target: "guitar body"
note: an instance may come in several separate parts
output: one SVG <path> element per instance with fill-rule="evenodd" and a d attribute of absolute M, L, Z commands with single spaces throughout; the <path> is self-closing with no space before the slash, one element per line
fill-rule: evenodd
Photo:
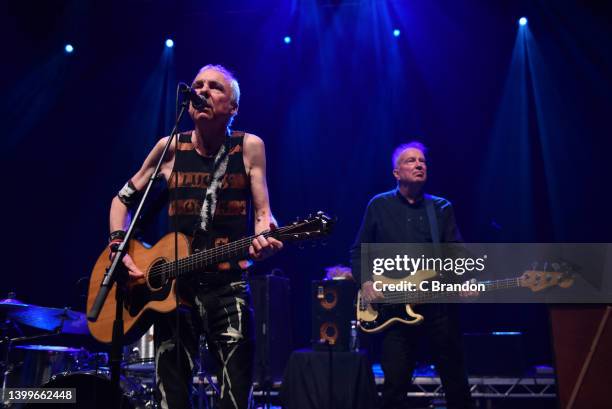
<path fill-rule="evenodd" d="M 382 331 L 395 323 L 399 323 L 413 325 L 421 323 L 424 319 L 423 315 L 414 312 L 411 304 L 398 305 L 396 304 L 369 304 L 363 309 L 358 306 L 361 301 L 361 292 L 359 292 L 357 300 L 358 304 L 357 311 L 357 320 L 359 328 L 366 333 L 377 333 Z"/>
<path fill-rule="evenodd" d="M 145 278 L 134 282 L 130 282 L 126 287 L 125 301 L 123 311 L 124 343 L 131 343 L 140 338 L 152 324 L 154 316 L 159 313 L 167 313 L 176 309 L 175 288 L 175 279 L 159 281 L 159 276 L 149 276 L 153 267 L 162 263 L 171 262 L 175 259 L 175 236 L 173 232 L 163 237 L 155 246 L 148 248 L 136 240 L 131 240 L 128 247 L 128 253 L 137 265 L 145 274 Z M 88 321 L 89 330 L 94 338 L 103 343 L 111 343 L 113 323 L 115 318 L 117 285 L 114 283 L 102 308 L 98 319 L 94 322 Z M 110 251 L 107 247 L 98 258 L 91 275 L 89 286 L 87 302 L 87 309 L 91 309 L 107 269 L 111 263 L 109 259 Z M 190 254 L 190 245 L 186 236 L 178 233 L 178 256 L 180 260 Z"/>
<path fill-rule="evenodd" d="M 421 314 L 414 312 L 411 304 L 391 304 L 379 303 L 371 304 L 363 302 L 361 298 L 361 291 L 359 291 L 357 298 L 357 322 L 362 331 L 369 333 L 377 333 L 387 328 L 395 323 L 399 323 L 411 325 L 420 324 L 424 318 Z M 437 273 L 432 270 L 421 270 L 412 275 L 404 277 L 400 279 L 394 279 L 383 276 L 376 277 L 376 280 L 386 284 L 398 284 L 403 281 L 406 282 L 411 282 L 418 286 L 421 281 L 426 281 L 436 277 Z"/>

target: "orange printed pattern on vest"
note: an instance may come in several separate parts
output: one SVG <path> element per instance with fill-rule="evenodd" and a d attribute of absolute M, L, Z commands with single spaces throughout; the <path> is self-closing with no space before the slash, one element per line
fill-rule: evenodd
<path fill-rule="evenodd" d="M 211 173 L 197 172 L 178 172 L 178 187 L 197 188 L 206 189 L 209 185 L 211 177 Z M 169 188 L 175 188 L 175 182 L 176 174 L 173 173 L 169 180 Z"/>
<path fill-rule="evenodd" d="M 228 154 L 231 155 L 232 155 L 243 152 L 242 151 L 242 145 L 236 145 L 232 148 L 231 148 Z"/>
<path fill-rule="evenodd" d="M 223 179 L 222 185 L 222 189 L 226 189 L 230 188 L 235 189 L 245 189 L 247 186 L 247 179 L 245 174 L 241 173 L 233 173 L 231 174 L 226 174 Z"/>
<path fill-rule="evenodd" d="M 185 200 L 171 201 L 169 208 L 169 215 L 174 216 L 175 214 L 182 215 L 199 215 L 202 205 L 202 201 L 195 199 L 187 199 Z"/>
<path fill-rule="evenodd" d="M 217 205 L 216 209 L 215 214 L 221 216 L 228 216 L 247 215 L 247 205 L 246 200 L 231 200 L 229 201 L 220 201 Z"/>
<path fill-rule="evenodd" d="M 178 145 L 178 150 L 181 151 L 190 151 L 194 149 L 193 144 L 190 142 L 179 142 Z"/>

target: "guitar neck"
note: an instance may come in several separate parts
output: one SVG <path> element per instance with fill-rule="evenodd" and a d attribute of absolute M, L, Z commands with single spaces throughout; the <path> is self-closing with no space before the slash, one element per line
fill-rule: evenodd
<path fill-rule="evenodd" d="M 169 262 L 163 265 L 164 272 L 168 278 L 175 278 L 182 277 L 197 272 L 202 272 L 208 266 L 214 265 L 229 260 L 247 256 L 249 248 L 255 238 L 261 236 L 266 238 L 275 236 L 277 230 L 271 232 L 267 232 L 243 238 L 238 240 L 196 253 L 178 260 L 177 265 L 173 262 Z"/>
<path fill-rule="evenodd" d="M 477 283 L 485 285 L 485 290 L 488 291 L 507 289 L 520 287 L 520 276 L 515 278 L 511 278 L 498 280 L 488 281 L 482 281 Z"/>
<path fill-rule="evenodd" d="M 238 240 L 195 253 L 175 261 L 169 261 L 157 264 L 150 271 L 149 275 L 156 275 L 171 279 L 178 278 L 189 274 L 204 272 L 206 268 L 229 260 L 247 257 L 253 240 L 258 237 L 274 238 L 282 242 L 296 242 L 317 239 L 329 234 L 335 221 L 320 210 L 315 216 L 311 216 L 307 219 L 295 222 L 291 224 L 261 233 L 242 238 Z"/>

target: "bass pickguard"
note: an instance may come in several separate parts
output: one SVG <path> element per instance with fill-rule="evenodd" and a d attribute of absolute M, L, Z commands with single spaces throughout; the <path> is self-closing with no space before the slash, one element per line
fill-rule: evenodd
<path fill-rule="evenodd" d="M 366 310 L 362 310 L 358 312 L 358 320 L 360 328 L 365 332 L 371 332 L 373 333 L 381 331 L 396 322 L 413 325 L 422 322 L 423 317 L 412 309 L 412 306 L 403 304 L 370 304 Z"/>

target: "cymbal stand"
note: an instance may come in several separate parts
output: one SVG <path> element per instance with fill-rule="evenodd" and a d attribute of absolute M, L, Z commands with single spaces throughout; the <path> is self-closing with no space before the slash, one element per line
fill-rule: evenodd
<path fill-rule="evenodd" d="M 219 387 L 215 385 L 210 374 L 205 369 L 205 352 L 208 348 L 205 334 L 200 334 L 199 341 L 199 366 L 197 374 L 198 384 L 197 392 L 198 396 L 198 409 L 211 409 L 215 396 L 220 396 Z M 206 387 L 204 381 L 206 380 L 212 391 L 210 402 L 206 400 L 207 396 Z"/>
<path fill-rule="evenodd" d="M 53 332 L 31 336 L 22 336 L 13 338 L 7 337 L 0 341 L 0 343 L 6 343 L 6 349 L 4 359 L 1 363 L 3 368 L 3 376 L 1 398 L 0 403 L 0 407 L 8 407 L 6 400 L 7 379 L 13 371 L 14 367 L 10 362 L 10 354 L 13 344 L 22 342 L 23 341 L 29 341 L 37 339 L 45 338 L 61 334 L 65 317 L 63 317 L 61 323 Z"/>

